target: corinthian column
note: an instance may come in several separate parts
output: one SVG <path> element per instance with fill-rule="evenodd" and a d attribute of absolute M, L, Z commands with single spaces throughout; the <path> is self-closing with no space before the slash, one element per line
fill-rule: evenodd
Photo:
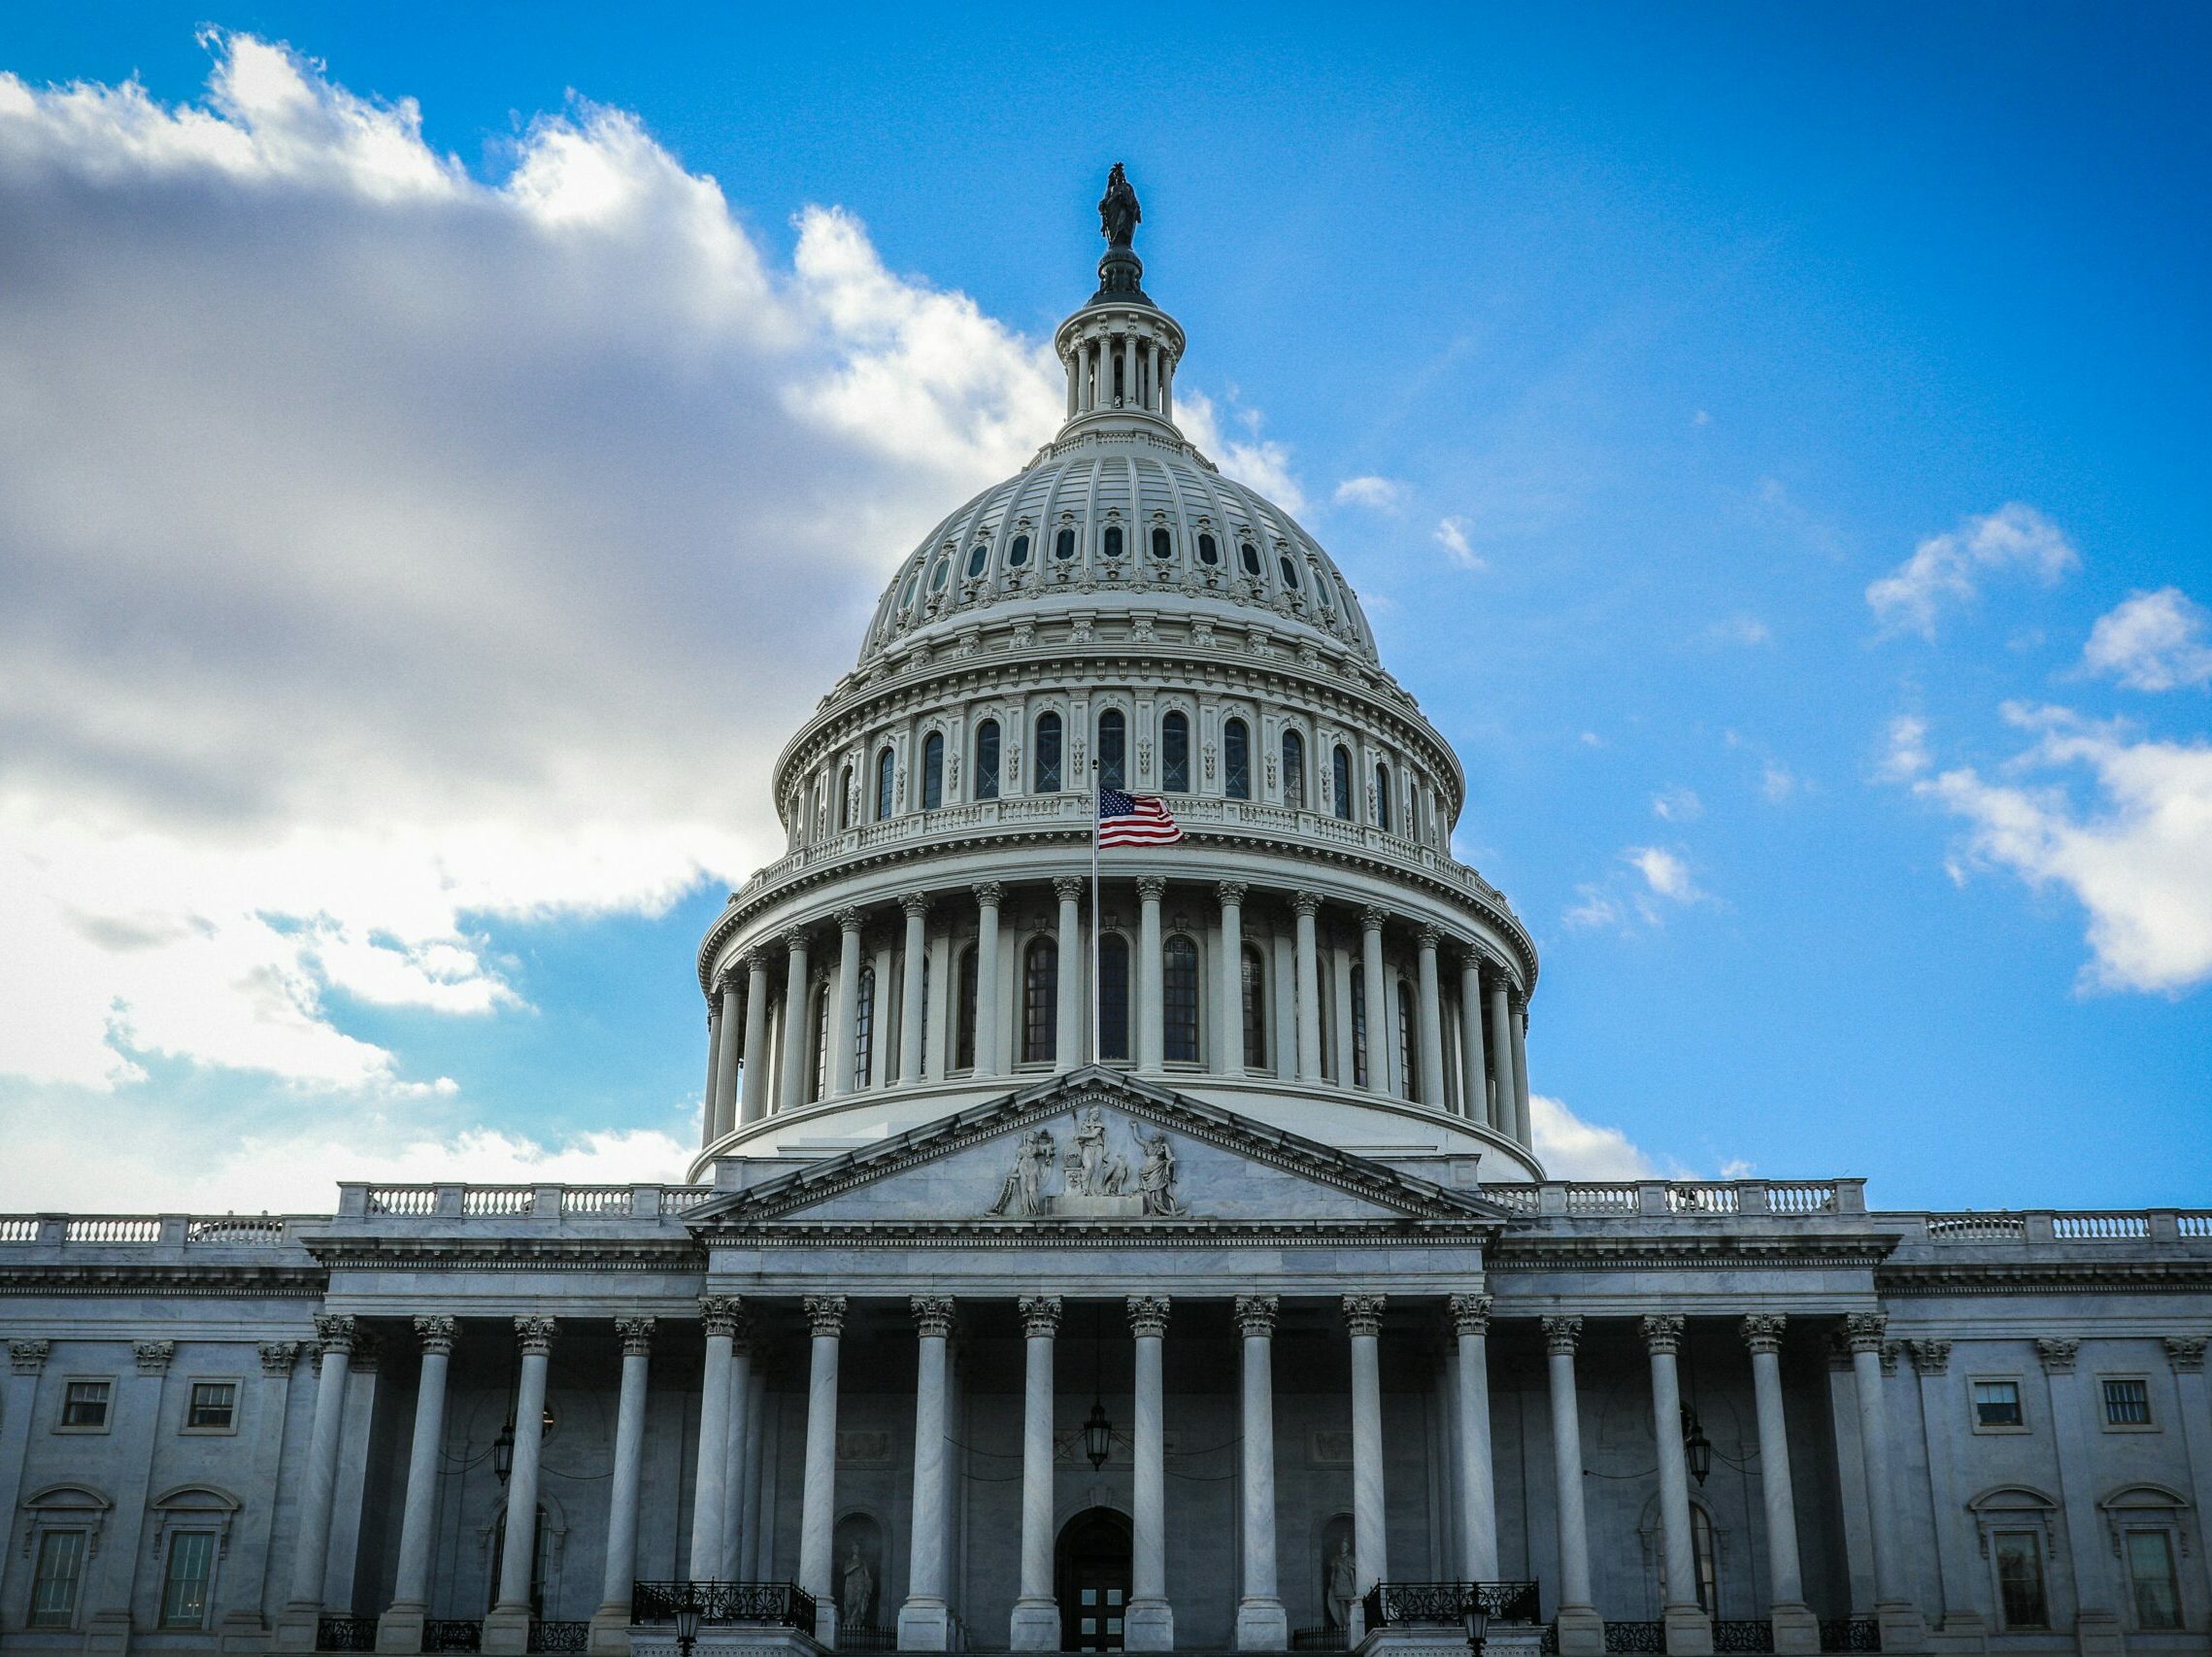
<path fill-rule="evenodd" d="M 1000 911 L 1004 890 L 999 882 L 977 883 L 972 889 L 978 904 L 977 981 L 974 1031 L 973 1074 L 978 1077 L 996 1076 L 1000 1071 Z M 1060 971 L 1067 971 L 1064 960 Z"/>
<path fill-rule="evenodd" d="M 1787 1319 L 1781 1314 L 1751 1314 L 1742 1319 L 1742 1335 L 1751 1356 L 1760 1448 L 1760 1473 L 1772 1604 L 1770 1613 L 1777 1657 L 1804 1657 L 1819 1650 L 1819 1623 L 1804 1602 L 1779 1358 Z"/>
<path fill-rule="evenodd" d="M 1061 1624 L 1053 1583 L 1054 1509 L 1054 1347 L 1062 1305 L 1058 1296 L 1022 1297 L 1020 1304 L 1025 1335 L 1025 1370 L 1019 1596 L 1011 1617 L 1010 1645 L 1015 1650 L 1057 1651 L 1060 1647 Z"/>
<path fill-rule="evenodd" d="M 1387 914 L 1381 908 L 1369 906 L 1361 911 L 1361 958 L 1365 1038 L 1366 1091 L 1386 1095 L 1390 1090 L 1390 1035 L 1391 1022 L 1385 982 L 1382 933 Z"/>
<path fill-rule="evenodd" d="M 1321 901 L 1319 895 L 1309 892 L 1294 893 L 1291 901 L 1295 924 L 1295 973 L 1297 1001 L 1296 1074 L 1302 1083 L 1319 1083 L 1323 1077 L 1322 1057 L 1318 940 L 1316 919 Z"/>
<path fill-rule="evenodd" d="M 910 1302 L 919 1336 L 909 1593 L 898 1613 L 897 1640 L 900 1650 L 947 1651 L 950 1645 L 950 1614 L 945 1593 L 947 1539 L 948 1346 L 955 1303 L 951 1297 L 916 1296 Z"/>
<path fill-rule="evenodd" d="M 844 1295 L 806 1296 L 802 1303 L 811 1329 L 811 1364 L 805 1449 L 800 1545 L 799 1587 L 815 1597 L 826 1623 L 817 1636 L 834 1649 L 836 1636 L 833 1549 L 840 1337 L 847 1302 Z"/>
<path fill-rule="evenodd" d="M 1907 1652 L 1921 1649 L 1927 1628 L 1905 1586 L 1896 1525 L 1893 1468 L 1883 1391 L 1882 1350 L 1887 1315 L 1877 1312 L 1848 1315 L 1845 1334 L 1852 1357 L 1865 1472 L 1870 1539 L 1876 1586 L 1876 1612 L 1885 1652 Z"/>
<path fill-rule="evenodd" d="M 1549 1316 L 1542 1320 L 1547 1342 L 1560 1568 L 1558 1636 L 1560 1657 L 1593 1657 L 1604 1650 L 1604 1626 L 1593 1606 L 1583 1486 L 1584 1473 L 1574 1357 L 1583 1326 L 1581 1316 Z"/>
<path fill-rule="evenodd" d="M 1667 1651 L 1675 1657 L 1710 1657 L 1713 1632 L 1698 1600 L 1677 1361 L 1686 1321 L 1678 1315 L 1646 1315 L 1640 1326 L 1649 1353 L 1666 1584 L 1662 1610 Z"/>
<path fill-rule="evenodd" d="M 1132 1587 L 1124 1621 L 1124 1649 L 1171 1651 L 1174 1644 L 1173 1610 L 1165 1597 L 1162 1345 L 1170 1303 L 1165 1296 L 1129 1296 L 1126 1304 L 1135 1340 L 1132 1440 Z"/>
<path fill-rule="evenodd" d="M 743 1313 L 739 1298 L 731 1296 L 702 1297 L 700 1306 L 705 1343 L 688 1576 L 695 1580 L 711 1580 L 719 1575 L 724 1552 L 728 1465 L 728 1437 L 731 1413 L 733 1351 Z"/>
<path fill-rule="evenodd" d="M 1341 1300 L 1351 1346 L 1354 1513 L 1357 1587 L 1361 1594 L 1388 1576 L 1385 1477 L 1382 1437 L 1379 1365 L 1379 1332 L 1386 1297 L 1378 1293 L 1347 1294 Z"/>
<path fill-rule="evenodd" d="M 1420 1029 L 1418 1050 L 1420 1102 L 1432 1109 L 1445 1110 L 1442 1012 L 1436 950 L 1441 936 L 1435 928 L 1423 927 L 1417 933 L 1418 989 Z"/>
<path fill-rule="evenodd" d="M 1271 1340 L 1280 1305 L 1274 1295 L 1237 1296 L 1234 1311 L 1242 1338 L 1242 1376 L 1243 1594 L 1237 1612 L 1237 1649 L 1244 1651 L 1281 1651 L 1289 1648 L 1287 1610 L 1279 1596 L 1275 1520 L 1275 1482 L 1271 1371 Z"/>
<path fill-rule="evenodd" d="M 1517 1118 L 1510 993 L 1502 971 L 1492 978 L 1490 995 L 1491 1030 L 1490 1055 L 1492 1068 L 1493 1124 L 1498 1131 L 1517 1142 L 1527 1142 Z"/>
<path fill-rule="evenodd" d="M 761 1119 L 768 1111 L 769 1026 L 769 963 L 765 955 L 756 951 L 746 958 L 746 1010 L 744 1022 L 742 1077 L 726 1066 L 717 1085 L 723 1090 L 735 1088 L 742 1079 L 742 1106 L 739 1114 L 740 1126 L 748 1126 Z M 732 1029 L 725 999 L 724 1031 L 726 1038 Z"/>
<path fill-rule="evenodd" d="M 1523 1145 L 1532 1144 L 1530 1090 L 1525 1043 L 1527 1017 L 1527 1003 L 1525 997 L 1518 998 L 1514 1017 L 1508 1023 L 1513 1073 L 1516 1136 Z"/>
<path fill-rule="evenodd" d="M 805 930 L 795 928 L 786 934 L 787 964 L 780 1098 L 778 1109 L 788 1112 L 807 1103 L 807 1086 L 812 1057 L 812 1021 L 808 1015 L 809 984 L 809 941 Z"/>
<path fill-rule="evenodd" d="M 843 1097 L 855 1092 L 856 1075 L 855 1055 L 862 917 L 855 906 L 839 911 L 840 952 L 836 993 L 836 1014 L 829 1035 L 829 1076 L 824 1078 L 826 1091 Z"/>
<path fill-rule="evenodd" d="M 290 1595 L 279 1623 L 278 1643 L 283 1650 L 314 1650 L 322 1603 L 347 1386 L 356 1336 L 355 1320 L 350 1316 L 324 1314 L 315 1317 L 320 1365 L 296 1532 Z"/>
<path fill-rule="evenodd" d="M 1057 904 L 1056 950 L 1057 954 L 1055 1069 L 1064 1071 L 1089 1063 L 1089 1049 L 1085 1039 L 1086 1001 L 1089 959 L 1084 948 L 1080 904 L 1087 883 L 1076 877 L 1061 877 L 1053 882 Z"/>
<path fill-rule="evenodd" d="M 513 1319 L 520 1359 L 515 1408 L 515 1447 L 506 1495 L 506 1522 L 496 1602 L 484 1623 L 482 1645 L 486 1657 L 518 1657 L 527 1649 L 529 1626 L 535 1611 L 531 1596 L 536 1552 L 539 1481 L 550 1351 L 557 1327 L 554 1318 L 523 1315 Z"/>
<path fill-rule="evenodd" d="M 902 895 L 898 899 L 906 921 L 902 965 L 902 991 L 899 1011 L 899 1056 L 898 1082 L 910 1086 L 922 1080 L 922 1034 L 925 1027 L 925 993 L 923 970 L 926 943 L 925 919 L 929 898 L 918 891 Z"/>
<path fill-rule="evenodd" d="M 601 1604 L 590 1620 L 590 1650 L 605 1657 L 626 1657 L 630 1647 L 627 1634 L 636 1563 L 636 1544 L 651 1347 L 655 1324 L 654 1317 L 617 1317 L 614 1321 L 622 1352 L 612 1476 L 609 1493 L 608 1543 L 603 1565 Z"/>
<path fill-rule="evenodd" d="M 1462 1114 L 1476 1124 L 1493 1125 L 1486 1089 L 1486 1071 L 1479 956 L 1470 949 L 1461 956 L 1459 1010 Z"/>
<path fill-rule="evenodd" d="M 402 1518 L 393 1602 L 378 1624 L 377 1642 L 380 1652 L 420 1652 L 423 1624 L 427 1611 L 430 1545 L 435 1523 L 437 1462 L 442 1443 L 447 1372 L 457 1331 L 457 1321 L 450 1316 L 418 1316 L 413 1323 L 422 1350 Z"/>
<path fill-rule="evenodd" d="M 1461 1570 L 1469 1581 L 1493 1581 L 1498 1577 L 1496 1527 L 1487 1361 L 1487 1339 L 1491 1302 L 1490 1296 L 1455 1294 L 1448 1302 L 1458 1349 L 1456 1408 L 1460 1464 L 1458 1483 L 1460 1502 Z"/>
<path fill-rule="evenodd" d="M 1218 976 L 1219 999 L 1216 1071 L 1235 1077 L 1246 1072 L 1243 1005 L 1243 960 L 1241 909 L 1248 889 L 1244 883 L 1223 882 L 1216 887 L 1220 905 L 1221 945 Z"/>
<path fill-rule="evenodd" d="M 1163 1064 L 1163 978 L 1161 904 L 1167 883 L 1163 877 L 1144 876 L 1136 882 L 1140 902 L 1140 942 L 1138 967 L 1137 1066 L 1141 1071 L 1157 1072 Z"/>

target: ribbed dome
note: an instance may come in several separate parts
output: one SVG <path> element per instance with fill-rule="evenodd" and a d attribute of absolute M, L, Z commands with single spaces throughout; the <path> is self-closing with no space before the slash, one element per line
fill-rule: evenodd
<path fill-rule="evenodd" d="M 1292 636 L 1309 631 L 1337 641 L 1369 665 L 1378 664 L 1373 639 L 1357 599 L 1328 555 L 1287 513 L 1245 486 L 1225 478 L 1163 418 L 1075 421 L 1022 471 L 978 495 L 941 522 L 903 564 L 879 604 L 859 657 L 861 666 L 909 642 L 955 633 L 985 611 L 1127 608 L 1211 609 L 1249 620 L 1256 608 L 1272 611 Z"/>

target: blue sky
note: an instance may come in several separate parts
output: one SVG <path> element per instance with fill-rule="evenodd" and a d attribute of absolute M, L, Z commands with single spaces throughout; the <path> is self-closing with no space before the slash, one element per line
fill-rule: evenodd
<path fill-rule="evenodd" d="M 1290 498 L 1368 601 L 1389 663 L 1460 751 L 1472 785 L 1458 848 L 1514 897 L 1544 952 L 1530 1048 L 1536 1087 L 1658 1168 L 1866 1175 L 1885 1206 L 2204 1202 L 2212 961 L 2212 558 L 2206 555 L 2208 17 L 2196 7 L 1506 8 L 1391 14 L 1129 7 L 1099 13 L 383 7 L 80 5 L 17 14 L 0 39 L 0 512 L 18 621 L 0 624 L 0 913 L 31 943 L 0 984 L 26 1019 L 0 1045 L 9 1206 L 97 1200 L 73 1147 L 86 1131 L 135 1146 L 124 1189 L 145 1205 L 243 1206 L 362 1167 L 674 1174 L 703 1064 L 692 948 L 730 881 L 769 856 L 761 767 L 849 658 L 884 575 L 941 510 L 1022 459 L 1052 423 L 1038 345 L 1088 289 L 1099 176 L 1123 158 L 1144 197 L 1148 287 L 1189 328 L 1197 430 L 1235 471 Z"/>

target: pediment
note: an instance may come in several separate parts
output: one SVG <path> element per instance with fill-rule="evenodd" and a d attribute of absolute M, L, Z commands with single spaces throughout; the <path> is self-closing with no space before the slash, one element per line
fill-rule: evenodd
<path fill-rule="evenodd" d="M 861 1150 L 848 1152 L 753 1188 L 713 1198 L 686 1217 L 696 1230 L 711 1232 L 773 1221 L 831 1225 L 1187 1228 L 1190 1225 L 1372 1225 L 1379 1222 L 1502 1224 L 1512 1217 L 1472 1192 L 1456 1191 L 1102 1067 L 1085 1067 Z"/>

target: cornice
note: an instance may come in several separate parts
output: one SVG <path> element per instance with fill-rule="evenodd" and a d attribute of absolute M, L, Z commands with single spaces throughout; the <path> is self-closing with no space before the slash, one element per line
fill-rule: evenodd
<path fill-rule="evenodd" d="M 2212 1259 L 2055 1261 L 2050 1259 L 2020 1262 L 1891 1262 L 1877 1272 L 1876 1285 L 1883 1297 L 1914 1298 L 1955 1295 L 2007 1295 L 2053 1291 L 2093 1294 L 2202 1293 L 2212 1289 Z"/>
<path fill-rule="evenodd" d="M 65 1264 L 47 1267 L 22 1265 L 0 1271 L 0 1297 L 90 1296 L 151 1294 L 194 1298 L 319 1298 L 327 1289 L 327 1271 L 318 1267 L 175 1266 L 149 1264 Z"/>
<path fill-rule="evenodd" d="M 1482 1269 L 1482 1249 L 1496 1228 L 1488 1222 L 1399 1219 L 1371 1221 L 1282 1222 L 1123 1220 L 976 1221 L 750 1222 L 708 1237 L 715 1247 L 904 1249 L 920 1246 L 993 1250 L 1191 1249 L 1245 1248 L 1259 1244 L 1282 1247 L 1432 1248 L 1474 1251 L 1477 1257 L 1469 1269 Z"/>
<path fill-rule="evenodd" d="M 1491 1248 L 1490 1269 L 1494 1276 L 1521 1270 L 1548 1271 L 1620 1268 L 1651 1268 L 1870 1269 L 1880 1267 L 1895 1243 L 1893 1237 L 1861 1234 L 1794 1234 L 1779 1230 L 1753 1233 L 1720 1232 L 1659 1235 L 1600 1234 L 1570 1235 L 1532 1234 L 1517 1227 Z"/>
<path fill-rule="evenodd" d="M 452 1234 L 437 1235 L 352 1235 L 324 1239 L 314 1252 L 330 1270 L 390 1268 L 444 1270 L 688 1271 L 704 1268 L 704 1256 L 687 1233 L 671 1230 L 667 1235 L 630 1239 L 555 1234 L 547 1236 L 502 1235 L 484 1237 Z"/>

